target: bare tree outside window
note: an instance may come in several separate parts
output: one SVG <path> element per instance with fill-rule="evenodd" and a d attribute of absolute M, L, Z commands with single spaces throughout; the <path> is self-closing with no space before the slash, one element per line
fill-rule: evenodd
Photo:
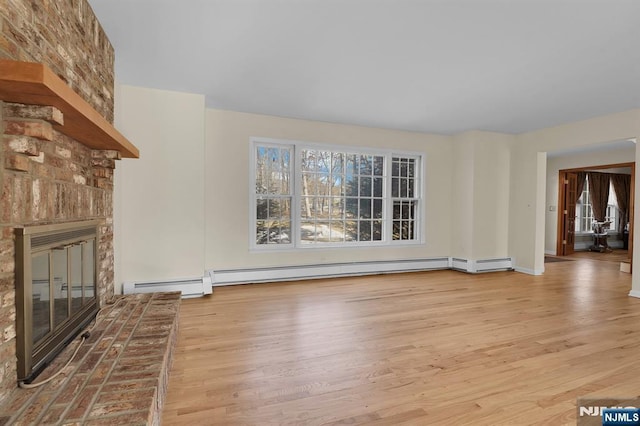
<path fill-rule="evenodd" d="M 393 240 L 414 240 L 417 226 L 417 216 L 418 200 L 416 194 L 416 158 L 411 158 L 393 157 L 392 162 L 392 188 L 393 210 Z"/>
<path fill-rule="evenodd" d="M 403 156 L 384 153 L 329 149 L 292 144 L 254 143 L 255 213 L 255 246 L 278 245 L 317 247 L 329 244 L 344 246 L 356 245 L 364 243 L 377 244 L 394 241 L 419 241 L 420 206 L 419 185 L 421 177 L 420 156 Z"/>
<path fill-rule="evenodd" d="M 352 153 L 310 149 L 306 149 L 301 151 L 302 186 L 301 203 L 302 219 L 300 225 L 302 244 L 326 242 L 341 242 L 382 241 L 383 199 L 382 195 L 384 164 L 384 157 Z"/>
<path fill-rule="evenodd" d="M 292 200 L 291 187 L 291 149 L 287 147 L 273 147 L 257 146 L 256 151 L 256 162 L 255 166 L 256 180 L 256 244 L 291 244 L 291 204 Z"/>

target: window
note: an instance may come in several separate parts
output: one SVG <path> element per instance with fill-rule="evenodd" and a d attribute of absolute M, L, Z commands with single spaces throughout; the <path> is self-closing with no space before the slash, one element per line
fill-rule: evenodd
<path fill-rule="evenodd" d="M 384 156 L 356 154 L 345 152 L 302 148 L 300 158 L 301 179 L 300 210 L 300 240 L 302 244 L 330 242 L 348 242 L 381 241 L 382 237 L 384 161 Z"/>
<path fill-rule="evenodd" d="M 575 232 L 580 233 L 588 233 L 593 232 L 592 225 L 595 220 L 593 213 L 591 202 L 591 198 L 589 190 L 589 181 L 587 176 L 582 194 L 576 205 L 576 213 Z M 610 221 L 609 231 L 616 231 L 617 223 L 617 216 L 618 212 L 617 201 L 612 183 L 610 184 L 608 204 L 606 214 L 605 220 Z"/>
<path fill-rule="evenodd" d="M 255 159 L 255 209 L 256 213 L 255 230 L 256 244 L 291 244 L 291 207 L 292 203 L 291 182 L 291 147 L 268 145 L 256 146 Z"/>
<path fill-rule="evenodd" d="M 392 177 L 393 221 L 393 240 L 414 240 L 415 236 L 417 215 L 418 199 L 416 193 L 416 159 L 412 158 L 392 157 Z"/>
<path fill-rule="evenodd" d="M 421 156 L 416 154 L 403 154 L 377 150 L 340 148 L 256 139 L 252 143 L 255 189 L 253 193 L 252 246 L 256 248 L 315 247 L 394 244 L 421 241 Z"/>

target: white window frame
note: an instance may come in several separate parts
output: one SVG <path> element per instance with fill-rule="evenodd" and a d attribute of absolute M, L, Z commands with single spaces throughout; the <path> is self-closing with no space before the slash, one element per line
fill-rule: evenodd
<path fill-rule="evenodd" d="M 250 210 L 249 219 L 249 247 L 251 251 L 263 251 L 314 250 L 332 248 L 353 248 L 409 246 L 424 244 L 425 239 L 424 232 L 425 204 L 424 200 L 425 156 L 424 152 L 404 151 L 365 147 L 313 143 L 309 142 L 258 137 L 250 137 L 250 154 L 249 193 L 250 199 L 249 206 Z M 302 171 L 299 165 L 301 150 L 310 149 L 326 151 L 350 153 L 361 155 L 375 155 L 384 157 L 382 239 L 378 241 L 361 241 L 308 243 L 301 241 L 301 215 L 299 211 L 302 200 L 300 185 L 302 181 Z M 290 186 L 292 194 L 291 209 L 291 242 L 275 244 L 257 244 L 256 239 L 257 211 L 256 176 L 256 152 L 258 146 L 279 147 L 291 147 L 291 154 L 290 163 L 292 180 Z M 416 167 L 415 192 L 416 197 L 410 200 L 417 200 L 417 210 L 415 222 L 414 240 L 394 240 L 392 234 L 393 230 L 392 221 L 394 198 L 391 198 L 391 170 L 393 157 L 410 158 L 414 159 Z"/>
<path fill-rule="evenodd" d="M 276 199 L 291 198 L 291 209 L 294 205 L 295 181 L 292 174 L 289 172 L 290 182 L 290 195 L 278 194 L 272 195 L 268 194 L 259 194 L 256 190 L 256 164 L 257 160 L 256 153 L 257 145 L 268 149 L 273 148 L 281 150 L 289 150 L 289 160 L 290 168 L 293 168 L 294 156 L 295 154 L 293 148 L 290 144 L 284 144 L 274 140 L 265 141 L 261 143 L 252 144 L 250 175 L 250 206 L 251 204 L 250 238 L 253 238 L 254 247 L 269 247 L 276 246 L 290 247 L 294 241 L 293 232 L 293 222 L 290 222 L 291 230 L 289 237 L 291 243 L 269 244 L 257 244 L 256 241 L 257 209 L 257 201 L 262 198 L 267 199 Z"/>

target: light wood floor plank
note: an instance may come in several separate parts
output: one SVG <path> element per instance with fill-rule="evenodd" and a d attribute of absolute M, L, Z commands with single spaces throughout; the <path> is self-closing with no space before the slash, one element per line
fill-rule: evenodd
<path fill-rule="evenodd" d="M 163 425 L 202 424 L 213 425 L 328 424 L 396 425 L 469 424 L 575 424 L 577 397 L 640 397 L 640 300 L 628 297 L 632 276 L 619 271 L 617 262 L 600 262 L 582 254 L 566 262 L 547 263 L 545 275 L 533 277 L 510 271 L 473 275 L 450 271 L 441 271 L 216 288 L 212 297 L 182 301 L 180 328 L 163 416 Z"/>

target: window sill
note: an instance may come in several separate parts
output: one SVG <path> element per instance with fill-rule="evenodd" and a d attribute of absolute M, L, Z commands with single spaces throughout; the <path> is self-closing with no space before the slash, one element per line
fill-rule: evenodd
<path fill-rule="evenodd" d="M 255 245 L 250 247 L 249 251 L 252 253 L 288 252 L 300 252 L 330 250 L 356 250 L 379 249 L 391 249 L 413 247 L 424 245 L 425 241 L 407 241 L 405 242 L 379 243 L 374 243 L 354 245 L 333 244 L 329 245 L 301 245 L 296 247 L 289 245 L 285 246 L 276 244 L 259 246 Z"/>

